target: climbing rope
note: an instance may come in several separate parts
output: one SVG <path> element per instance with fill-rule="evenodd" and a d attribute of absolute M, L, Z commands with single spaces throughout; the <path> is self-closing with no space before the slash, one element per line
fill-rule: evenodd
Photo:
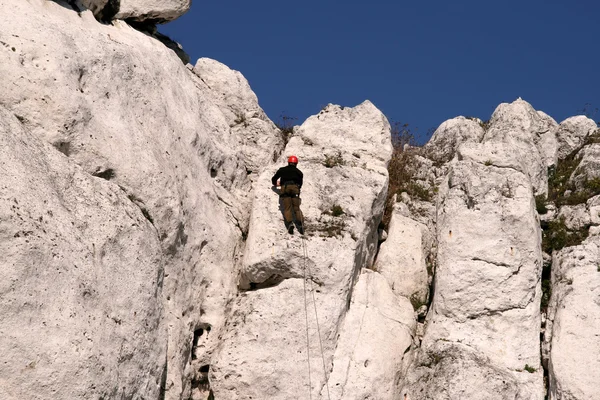
<path fill-rule="evenodd" d="M 307 269 L 308 271 L 308 276 L 312 278 L 312 273 L 307 262 L 308 258 L 308 254 L 305 241 L 306 241 L 304 234 L 301 235 L 304 259 L 304 289 L 305 309 L 306 319 L 307 341 L 307 353 L 309 369 L 309 398 L 312 398 L 312 389 L 310 367 L 310 357 L 309 352 L 310 344 L 309 342 L 308 313 L 306 289 Z M 314 285 L 312 279 L 310 279 L 310 290 L 314 307 L 316 322 L 322 361 L 328 400 L 331 399 L 329 391 L 328 381 L 329 379 L 327 372 L 326 364 L 324 354 L 319 322 L 318 313 L 316 305 Z M 304 223 L 301 225 L 306 229 Z"/>

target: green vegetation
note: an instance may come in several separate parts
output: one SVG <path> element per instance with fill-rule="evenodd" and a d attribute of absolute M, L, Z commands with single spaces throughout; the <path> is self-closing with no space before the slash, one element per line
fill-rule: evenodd
<path fill-rule="evenodd" d="M 535 203 L 538 214 L 543 215 L 541 214 L 546 214 L 548 212 L 547 205 L 547 196 L 544 194 L 539 195 L 535 196 Z"/>
<path fill-rule="evenodd" d="M 532 367 L 527 364 L 526 364 L 524 368 L 524 370 L 530 373 L 533 373 L 537 371 L 536 369 Z"/>
<path fill-rule="evenodd" d="M 279 117 L 278 121 L 275 122 L 276 127 L 280 130 L 282 138 L 285 144 L 287 144 L 290 138 L 293 133 L 294 123 L 297 119 L 296 117 L 292 117 L 282 113 Z"/>
<path fill-rule="evenodd" d="M 551 266 L 544 266 L 542 273 L 542 294 L 540 306 L 540 310 L 545 311 L 548 307 L 552 292 L 551 281 Z"/>
<path fill-rule="evenodd" d="M 412 305 L 414 310 L 416 311 L 424 305 L 427 305 L 427 301 L 420 299 L 418 293 L 417 293 L 410 295 L 410 299 L 409 299 Z"/>
<path fill-rule="evenodd" d="M 586 239 L 589 234 L 589 225 L 586 225 L 580 229 L 571 231 L 567 228 L 564 217 L 542 224 L 543 233 L 542 240 L 542 250 L 549 254 L 554 250 L 559 250 L 565 247 L 579 245 L 582 241 Z"/>
<path fill-rule="evenodd" d="M 341 206 L 337 204 L 334 204 L 331 209 L 331 215 L 335 217 L 341 216 L 341 215 L 345 214 L 345 213 Z"/>

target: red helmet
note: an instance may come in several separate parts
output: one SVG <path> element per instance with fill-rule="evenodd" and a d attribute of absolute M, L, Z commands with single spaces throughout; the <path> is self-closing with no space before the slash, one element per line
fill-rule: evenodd
<path fill-rule="evenodd" d="M 297 164 L 298 162 L 298 158 L 295 156 L 293 155 L 288 158 L 288 163 L 291 164 Z"/>

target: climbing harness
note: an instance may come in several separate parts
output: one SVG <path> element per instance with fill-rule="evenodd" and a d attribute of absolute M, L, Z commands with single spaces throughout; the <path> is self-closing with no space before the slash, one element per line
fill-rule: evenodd
<path fill-rule="evenodd" d="M 307 277 L 307 270 L 308 272 L 308 279 L 313 275 L 307 262 L 308 256 L 306 245 L 306 240 L 303 233 L 301 236 L 304 260 L 304 299 L 306 323 L 307 356 L 309 387 L 309 399 L 312 399 L 312 384 L 311 380 L 310 357 L 309 323 L 308 318 L 308 308 L 307 283 L 306 285 Z M 329 391 L 328 381 L 329 379 L 326 366 L 323 349 L 323 345 L 320 331 L 319 320 L 314 292 L 314 285 L 312 279 L 310 279 L 310 291 L 312 295 L 312 300 L 314 307 L 315 317 L 322 361 L 328 400 L 331 399 Z M 303 220 L 302 223 L 304 232 L 307 230 Z"/>

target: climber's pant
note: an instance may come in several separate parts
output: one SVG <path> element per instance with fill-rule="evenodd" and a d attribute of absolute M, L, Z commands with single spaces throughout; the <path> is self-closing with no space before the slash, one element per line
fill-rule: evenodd
<path fill-rule="evenodd" d="M 301 200 L 299 197 L 300 190 L 296 184 L 287 184 L 282 187 L 281 194 L 282 199 L 283 197 L 284 218 L 286 223 L 291 223 L 295 213 L 295 218 L 296 222 L 301 224 L 303 221 L 303 217 L 302 213 L 300 209 Z"/>

